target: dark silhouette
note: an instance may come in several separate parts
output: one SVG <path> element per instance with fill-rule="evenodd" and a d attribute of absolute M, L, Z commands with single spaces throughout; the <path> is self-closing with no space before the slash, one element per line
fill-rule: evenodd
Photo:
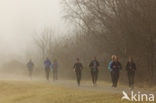
<path fill-rule="evenodd" d="M 57 71 L 58 67 L 58 63 L 56 59 L 55 59 L 53 63 L 52 62 L 52 66 L 53 78 L 54 81 L 58 79 L 58 73 L 57 75 L 58 69 Z"/>
<path fill-rule="evenodd" d="M 134 87 L 134 80 L 136 68 L 136 66 L 132 58 L 130 57 L 128 62 L 126 66 L 127 73 L 128 75 L 129 85 L 130 89 L 133 89 Z"/>
<path fill-rule="evenodd" d="M 109 62 L 108 69 L 110 72 L 111 77 L 112 81 L 112 87 L 114 87 L 113 82 L 113 72 L 111 71 L 113 71 L 111 67 L 112 64 L 115 60 L 116 56 L 114 54 L 112 57 L 112 60 Z"/>
<path fill-rule="evenodd" d="M 44 60 L 45 71 L 46 75 L 46 79 L 49 80 L 49 76 L 50 70 L 51 62 L 47 57 L 45 61 Z"/>
<path fill-rule="evenodd" d="M 115 57 L 115 61 L 112 62 L 111 66 L 112 70 L 112 74 L 113 86 L 115 89 L 117 86 L 117 84 L 119 79 L 120 71 L 122 68 L 122 67 L 119 61 L 118 62 L 118 57 Z"/>
<path fill-rule="evenodd" d="M 77 82 L 78 86 L 80 86 L 81 76 L 81 72 L 83 68 L 83 66 L 80 62 L 78 57 L 77 60 L 75 64 L 74 63 L 74 67 L 73 67 L 76 74 Z"/>
<path fill-rule="evenodd" d="M 94 87 L 96 84 L 96 82 L 98 78 L 98 74 L 99 70 L 98 71 L 99 63 L 96 59 L 96 57 L 94 57 L 94 58 L 89 65 L 90 69 L 91 69 L 91 73 L 93 85 Z"/>
<path fill-rule="evenodd" d="M 34 68 L 34 64 L 31 59 L 30 59 L 28 63 L 27 62 L 28 73 L 29 71 L 29 76 L 32 80 L 32 73 Z"/>

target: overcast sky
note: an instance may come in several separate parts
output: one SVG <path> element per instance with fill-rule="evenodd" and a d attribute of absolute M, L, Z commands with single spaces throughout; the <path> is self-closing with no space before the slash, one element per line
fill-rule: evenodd
<path fill-rule="evenodd" d="M 60 31 L 66 29 L 63 25 L 64 25 L 64 21 L 62 19 L 62 10 L 60 2 L 60 0 L 0 0 L 0 55 L 1 59 L 5 58 L 7 56 L 8 58 L 8 56 L 16 54 L 17 55 L 22 55 L 22 53 L 26 48 L 32 41 L 32 37 L 33 32 L 44 28 L 45 27 L 51 27 L 56 29 Z"/>

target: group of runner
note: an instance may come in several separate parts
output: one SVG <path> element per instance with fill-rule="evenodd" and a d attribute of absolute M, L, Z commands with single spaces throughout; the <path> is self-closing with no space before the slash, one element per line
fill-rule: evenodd
<path fill-rule="evenodd" d="M 58 64 L 56 58 L 53 62 L 53 63 L 48 59 L 50 58 L 46 58 L 46 59 L 43 64 L 44 64 L 45 72 L 47 81 L 48 79 L 49 81 L 49 75 L 51 70 L 53 73 L 53 80 L 57 80 L 58 78 L 57 73 L 58 69 L 57 71 L 58 68 Z M 34 64 L 32 60 L 30 59 L 27 64 L 27 66 L 29 73 L 30 78 L 32 79 L 32 73 L 34 68 Z"/>
<path fill-rule="evenodd" d="M 109 62 L 108 69 L 110 72 L 111 77 L 112 81 L 112 87 L 115 88 L 116 88 L 118 83 L 120 72 L 120 71 L 122 68 L 122 66 L 120 62 L 119 61 L 117 56 L 113 55 L 112 58 L 113 59 Z M 45 71 L 46 75 L 46 79 L 49 80 L 49 74 L 51 70 L 53 73 L 53 80 L 57 80 L 58 78 L 57 79 L 58 64 L 56 58 L 53 62 L 53 64 L 47 57 L 46 59 L 43 64 L 44 64 Z M 131 56 L 128 61 L 125 69 L 127 70 L 128 79 L 129 81 L 129 85 L 130 89 L 133 89 L 134 87 L 134 79 L 136 68 L 136 66 Z M 96 84 L 98 77 L 98 72 L 99 72 L 98 68 L 100 65 L 99 60 L 98 62 L 95 56 L 92 61 L 89 64 L 89 66 L 91 74 L 93 86 L 96 86 Z M 83 67 L 82 63 L 81 63 L 79 58 L 77 58 L 75 63 L 73 67 L 74 71 L 76 74 L 76 78 L 78 86 L 80 86 L 81 77 L 81 73 L 83 69 Z M 30 78 L 32 78 L 32 73 L 34 66 L 34 64 L 31 59 L 30 59 L 28 63 L 27 62 L 27 66 L 29 73 Z"/>
<path fill-rule="evenodd" d="M 96 59 L 96 57 L 94 57 L 94 59 L 90 62 L 89 66 L 91 70 L 91 76 L 92 78 L 93 86 L 96 86 L 96 82 L 98 77 L 98 68 L 100 64 L 99 63 Z M 83 68 L 83 66 L 78 57 L 76 60 L 76 64 L 75 62 L 73 69 L 74 67 L 75 74 L 76 72 L 77 81 L 78 87 L 80 84 L 81 76 L 81 72 Z"/>
<path fill-rule="evenodd" d="M 112 58 L 113 59 L 109 62 L 108 69 L 110 72 L 111 77 L 112 81 L 112 87 L 115 88 L 116 88 L 118 83 L 120 72 L 120 71 L 122 68 L 122 66 L 120 62 L 119 61 L 117 56 L 113 55 Z M 131 89 L 135 88 L 134 87 L 134 79 L 136 68 L 136 66 L 131 56 L 128 61 L 125 69 L 126 69 L 128 77 L 129 83 L 130 90 Z M 98 72 L 99 72 L 98 68 L 100 65 L 98 61 L 97 61 L 95 56 L 91 62 L 90 62 L 89 66 L 91 74 L 93 86 L 96 86 L 96 84 L 98 77 Z M 74 70 L 76 74 L 77 82 L 78 86 L 80 85 L 81 75 L 81 71 L 82 73 L 83 66 L 78 57 L 76 60 L 76 63 L 74 65 Z"/>

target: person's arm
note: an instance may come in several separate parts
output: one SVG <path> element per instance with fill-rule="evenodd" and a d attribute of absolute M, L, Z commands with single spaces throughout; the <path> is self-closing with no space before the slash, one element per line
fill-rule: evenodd
<path fill-rule="evenodd" d="M 33 62 L 32 65 L 33 69 L 35 65 Z"/>
<path fill-rule="evenodd" d="M 45 67 L 46 61 L 43 62 L 43 63 Z"/>
<path fill-rule="evenodd" d="M 56 61 L 56 68 L 58 68 L 58 63 Z"/>
<path fill-rule="evenodd" d="M 109 62 L 108 69 L 111 73 L 112 69 L 111 66 L 112 62 L 113 61 Z"/>
<path fill-rule="evenodd" d="M 112 61 L 111 67 L 112 69 L 116 69 L 117 67 L 117 65 L 113 62 Z"/>
<path fill-rule="evenodd" d="M 81 71 L 83 68 L 83 66 L 81 62 Z"/>
<path fill-rule="evenodd" d="M 134 62 L 134 69 L 136 72 L 136 64 Z"/>
<path fill-rule="evenodd" d="M 92 61 L 89 65 L 90 68 L 92 68 L 93 64 L 92 66 Z"/>
<path fill-rule="evenodd" d="M 54 64 L 52 62 L 51 67 L 53 70 L 54 68 Z"/>
<path fill-rule="evenodd" d="M 74 63 L 73 69 L 75 69 L 75 65 Z"/>
<path fill-rule="evenodd" d="M 122 68 L 122 67 L 121 63 L 119 63 L 120 67 L 120 71 Z"/>
<path fill-rule="evenodd" d="M 74 64 L 73 69 L 74 73 L 75 72 L 76 64 Z"/>
<path fill-rule="evenodd" d="M 110 65 L 110 68 L 114 69 L 113 68 L 114 65 L 113 61 Z"/>
<path fill-rule="evenodd" d="M 97 67 L 101 66 L 100 65 L 100 64 L 97 60 Z"/>
<path fill-rule="evenodd" d="M 50 67 L 51 67 L 51 71 L 54 72 L 54 64 L 52 63 Z"/>
<path fill-rule="evenodd" d="M 129 63 L 127 63 L 126 68 L 127 72 L 128 71 L 128 67 Z"/>

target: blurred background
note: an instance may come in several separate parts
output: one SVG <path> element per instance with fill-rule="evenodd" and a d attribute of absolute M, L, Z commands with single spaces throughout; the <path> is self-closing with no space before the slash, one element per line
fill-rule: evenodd
<path fill-rule="evenodd" d="M 155 14 L 156 6 L 156 1 L 154 0 L 107 0 L 37 0 L 16 0 L 12 1 L 8 0 L 0 0 L 0 56 L 1 74 L 17 74 L 23 76 L 27 76 L 27 70 L 25 65 L 29 59 L 32 59 L 35 64 L 35 70 L 34 74 L 39 77 L 44 75 L 43 66 L 43 62 L 47 56 L 52 61 L 57 58 L 59 65 L 59 77 L 65 79 L 74 79 L 73 65 L 77 57 L 79 57 L 84 66 L 82 78 L 85 79 L 90 80 L 90 71 L 88 65 L 95 55 L 100 63 L 100 68 L 99 79 L 107 81 L 110 81 L 110 74 L 107 68 L 108 64 L 111 59 L 111 55 L 117 55 L 123 67 L 120 76 L 120 82 L 124 83 L 128 83 L 125 67 L 129 57 L 132 56 L 137 67 L 136 76 L 136 84 L 142 87 L 147 86 L 152 86 L 156 84 L 156 37 L 156 12 Z"/>

